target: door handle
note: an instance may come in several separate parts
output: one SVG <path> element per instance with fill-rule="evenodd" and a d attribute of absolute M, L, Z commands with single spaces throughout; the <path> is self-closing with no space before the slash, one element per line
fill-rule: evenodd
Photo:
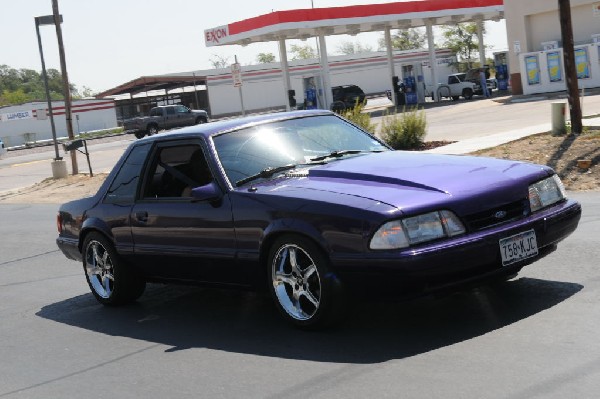
<path fill-rule="evenodd" d="M 144 222 L 144 223 L 148 221 L 148 212 L 144 211 L 139 211 L 135 213 L 135 218 L 140 222 Z"/>

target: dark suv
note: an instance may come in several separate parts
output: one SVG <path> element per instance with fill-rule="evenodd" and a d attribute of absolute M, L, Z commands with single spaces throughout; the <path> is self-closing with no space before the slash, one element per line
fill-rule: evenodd
<path fill-rule="evenodd" d="M 333 97 L 333 102 L 330 108 L 334 111 L 343 110 L 347 109 L 352 108 L 358 103 L 363 103 L 365 100 L 365 94 L 361 88 L 355 85 L 345 85 L 339 86 L 332 87 Z"/>

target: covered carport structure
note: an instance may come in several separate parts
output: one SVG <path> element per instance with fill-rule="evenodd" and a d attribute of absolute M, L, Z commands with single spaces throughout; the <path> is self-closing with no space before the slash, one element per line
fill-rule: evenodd
<path fill-rule="evenodd" d="M 206 47 L 238 44 L 243 45 L 259 42 L 278 41 L 284 82 L 284 96 L 286 105 L 291 84 L 287 56 L 286 40 L 295 39 L 305 40 L 311 37 L 317 37 L 319 45 L 319 57 L 323 86 L 324 104 L 331 104 L 332 96 L 325 36 L 346 34 L 353 35 L 363 32 L 384 31 L 388 63 L 390 88 L 395 74 L 392 52 L 391 29 L 405 29 L 425 26 L 428 39 L 429 57 L 433 83 L 438 82 L 436 70 L 433 25 L 452 25 L 468 22 L 476 22 L 478 27 L 480 62 L 485 63 L 483 36 L 483 21 L 488 20 L 498 21 L 504 17 L 503 0 L 415 0 L 410 1 L 340 7 L 318 8 L 277 11 L 210 29 L 204 30 Z"/>
<path fill-rule="evenodd" d="M 188 87 L 194 87 L 194 98 L 195 108 L 207 109 L 209 103 L 208 100 L 206 90 L 198 90 L 198 86 L 206 87 L 207 76 L 200 76 L 193 73 L 180 73 L 171 75 L 147 76 L 140 77 L 100 93 L 95 96 L 97 98 L 113 98 L 118 100 L 120 107 L 128 99 L 133 104 L 135 95 L 145 94 L 147 98 L 154 98 L 147 93 L 164 92 L 160 96 L 168 101 L 170 96 L 173 92 L 178 90 L 182 91 Z"/>

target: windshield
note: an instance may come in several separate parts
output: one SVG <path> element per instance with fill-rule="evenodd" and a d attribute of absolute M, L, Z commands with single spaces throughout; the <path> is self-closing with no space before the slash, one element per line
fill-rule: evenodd
<path fill-rule="evenodd" d="M 230 132 L 216 136 L 213 140 L 218 156 L 228 178 L 233 185 L 252 176 L 263 177 L 272 177 L 264 171 L 282 168 L 282 170 L 290 169 L 290 165 L 301 165 L 325 159 L 334 153 L 331 159 L 339 159 L 343 154 L 348 156 L 362 152 L 379 152 L 389 149 L 368 134 L 334 115 L 324 115 L 277 121 Z"/>

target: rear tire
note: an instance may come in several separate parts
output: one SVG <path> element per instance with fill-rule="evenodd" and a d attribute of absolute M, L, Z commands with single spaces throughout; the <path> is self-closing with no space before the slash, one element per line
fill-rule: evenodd
<path fill-rule="evenodd" d="M 105 305 L 114 306 L 126 304 L 134 301 L 141 296 L 144 291 L 146 283 L 136 272 L 119 257 L 113 245 L 106 237 L 101 234 L 96 232 L 91 232 L 86 238 L 83 245 L 83 267 L 87 282 L 92 293 L 99 302 Z"/>
<path fill-rule="evenodd" d="M 339 322 L 344 313 L 342 308 L 343 298 L 341 283 L 331 271 L 329 260 L 320 248 L 310 240 L 304 237 L 295 235 L 284 235 L 276 240 L 271 247 L 268 259 L 269 275 L 269 289 L 276 306 L 283 317 L 297 327 L 310 330 L 319 329 Z"/>

